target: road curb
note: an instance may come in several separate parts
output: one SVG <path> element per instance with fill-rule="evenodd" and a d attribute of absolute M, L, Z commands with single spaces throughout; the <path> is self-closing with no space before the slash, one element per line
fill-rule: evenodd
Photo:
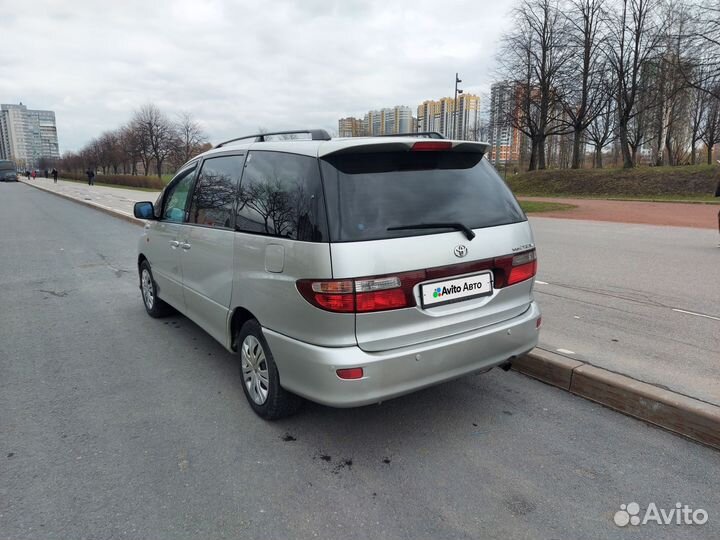
<path fill-rule="evenodd" d="M 145 220 L 138 219 L 127 213 L 89 201 L 58 192 L 24 180 L 19 180 L 20 182 L 37 189 L 60 197 L 98 210 L 137 225 L 145 226 Z"/>
<path fill-rule="evenodd" d="M 513 369 L 519 372 L 636 418 L 640 419 L 720 450 L 720 407 L 586 363 L 543 350 L 536 349 L 513 362 Z"/>

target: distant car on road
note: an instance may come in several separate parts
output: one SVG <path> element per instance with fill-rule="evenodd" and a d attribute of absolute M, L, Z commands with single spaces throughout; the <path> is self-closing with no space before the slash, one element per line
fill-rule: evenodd
<path fill-rule="evenodd" d="M 12 161 L 8 160 L 0 160 L 0 181 L 6 182 L 11 181 L 18 181 L 16 164 Z"/>
<path fill-rule="evenodd" d="M 296 132 L 254 135 L 228 141 L 186 163 L 154 203 L 136 203 L 134 216 L 148 220 L 140 239 L 137 263 L 143 300 L 147 313 L 156 318 L 168 313 L 170 305 L 190 318 L 239 357 L 244 391 L 252 409 L 263 418 L 274 419 L 294 412 L 303 397 L 329 406 L 348 407 L 372 404 L 474 372 L 482 372 L 499 365 L 509 369 L 510 361 L 536 347 L 541 318 L 532 293 L 537 260 L 531 228 L 517 201 L 486 158 L 487 144 L 443 139 L 438 135 L 333 139 L 323 130 L 310 130 L 312 140 L 268 141 L 269 136 Z"/>

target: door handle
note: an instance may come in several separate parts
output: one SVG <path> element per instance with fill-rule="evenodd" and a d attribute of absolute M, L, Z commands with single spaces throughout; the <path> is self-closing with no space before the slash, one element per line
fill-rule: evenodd
<path fill-rule="evenodd" d="M 191 248 L 191 244 L 187 243 L 188 242 L 183 242 L 183 243 L 179 245 L 185 250 L 189 250 Z"/>
<path fill-rule="evenodd" d="M 174 249 L 180 246 L 180 242 L 179 241 L 173 240 L 174 241 L 169 241 L 170 246 Z"/>

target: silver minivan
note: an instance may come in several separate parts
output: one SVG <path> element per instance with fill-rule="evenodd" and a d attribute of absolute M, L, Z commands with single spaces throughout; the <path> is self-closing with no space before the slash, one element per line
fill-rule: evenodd
<path fill-rule="evenodd" d="M 272 136 L 291 133 L 253 135 L 225 142 L 185 164 L 155 202 L 136 203 L 134 216 L 147 220 L 139 242 L 138 265 L 142 297 L 149 316 L 160 317 L 175 309 L 190 318 L 239 358 L 243 387 L 250 405 L 262 418 L 273 419 L 293 413 L 304 398 L 339 408 L 376 403 L 464 375 L 505 366 L 537 345 L 541 315 L 532 295 L 537 258 L 531 228 L 515 197 L 484 156 L 488 144 L 444 139 L 433 133 L 404 136 L 332 139 L 324 130 L 310 130 L 308 140 L 272 140 Z"/>

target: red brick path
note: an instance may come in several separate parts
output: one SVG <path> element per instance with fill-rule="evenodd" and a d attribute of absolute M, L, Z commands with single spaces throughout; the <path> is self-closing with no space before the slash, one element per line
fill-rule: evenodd
<path fill-rule="evenodd" d="M 720 205 L 708 204 L 701 204 L 628 201 L 616 201 L 585 199 L 571 199 L 524 197 L 518 197 L 522 200 L 556 202 L 577 205 L 575 209 L 565 211 L 543 212 L 534 215 L 541 217 L 618 222 L 631 223 L 674 226 L 717 229 Z"/>

